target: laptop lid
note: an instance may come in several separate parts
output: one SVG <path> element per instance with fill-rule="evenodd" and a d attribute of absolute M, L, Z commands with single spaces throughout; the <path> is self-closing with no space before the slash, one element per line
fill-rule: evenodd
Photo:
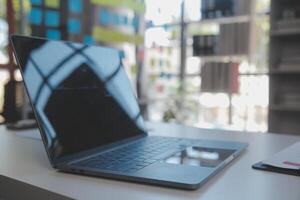
<path fill-rule="evenodd" d="M 93 149 L 127 139 L 146 134 L 142 117 L 136 98 L 132 90 L 130 82 L 122 65 L 122 60 L 119 51 L 111 48 L 96 46 L 90 46 L 77 43 L 61 41 L 52 41 L 38 38 L 19 36 L 13 35 L 11 39 L 17 59 L 29 97 L 34 110 L 48 155 L 52 163 L 66 156 L 70 156 L 85 151 Z"/>

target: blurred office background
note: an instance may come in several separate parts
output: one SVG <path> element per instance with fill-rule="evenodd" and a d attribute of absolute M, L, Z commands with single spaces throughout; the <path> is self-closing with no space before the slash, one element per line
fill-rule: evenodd
<path fill-rule="evenodd" d="M 173 122 L 195 127 L 253 131 L 257 132 L 300 133 L 300 81 L 298 77 L 300 73 L 300 2 L 295 0 L 124 0 L 0 0 L 0 119 L 2 123 L 12 123 L 33 117 L 22 83 L 20 73 L 17 69 L 8 44 L 8 33 L 14 33 L 81 42 L 88 44 L 98 44 L 118 48 L 124 55 L 123 62 L 139 101 L 143 115 L 146 120 L 158 122 Z"/>

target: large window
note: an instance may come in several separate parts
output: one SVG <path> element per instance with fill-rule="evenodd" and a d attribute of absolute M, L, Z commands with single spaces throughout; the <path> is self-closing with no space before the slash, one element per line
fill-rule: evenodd
<path fill-rule="evenodd" d="M 184 1 L 184 26 L 186 33 L 183 39 L 186 43 L 185 62 L 185 71 L 183 75 L 181 74 L 180 63 L 181 44 L 180 37 L 182 26 L 180 22 L 181 14 L 181 5 L 182 1 L 164 1 L 164 3 L 155 3 L 155 1 L 150 0 L 145 2 L 147 6 L 146 19 L 150 25 L 146 31 L 146 46 L 147 50 L 145 63 L 147 71 L 149 88 L 148 93 L 149 116 L 150 120 L 157 121 L 169 121 L 180 122 L 188 125 L 213 128 L 222 128 L 239 130 L 260 131 L 264 132 L 267 131 L 268 87 L 267 63 L 268 49 L 268 38 L 269 22 L 268 13 L 270 1 L 266 0 L 251 1 L 253 4 L 246 13 L 229 16 L 223 16 L 213 17 L 206 19 L 202 12 L 203 0 L 188 0 Z M 249 48 L 246 53 L 232 53 L 226 56 L 221 55 L 195 56 L 193 52 L 193 36 L 198 35 L 219 35 L 223 28 L 229 24 L 237 24 L 243 23 L 249 26 L 249 32 L 248 42 Z M 216 62 L 233 63 L 238 63 L 238 91 L 231 94 L 227 92 L 215 91 L 202 91 L 201 88 L 205 81 L 203 70 L 203 66 L 207 63 L 214 63 Z M 181 77 L 184 76 L 184 90 L 181 90 L 183 82 Z M 235 44 L 232 38 L 231 43 L 227 43 L 227 46 Z"/>

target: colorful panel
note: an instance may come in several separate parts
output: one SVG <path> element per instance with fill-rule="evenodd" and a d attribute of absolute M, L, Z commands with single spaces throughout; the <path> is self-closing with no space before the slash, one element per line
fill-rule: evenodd
<path fill-rule="evenodd" d="M 58 11 L 54 11 L 48 10 L 47 12 L 46 10 L 45 17 L 45 25 L 47 26 L 51 26 L 55 27 L 59 26 L 60 21 L 60 17 Z"/>
<path fill-rule="evenodd" d="M 53 29 L 48 29 L 46 32 L 46 37 L 50 39 L 54 39 L 57 40 L 61 39 L 61 34 L 59 30 Z"/>
<path fill-rule="evenodd" d="M 117 13 L 113 13 L 111 18 L 112 20 L 112 24 L 117 26 L 120 25 L 121 25 L 121 21 L 120 17 Z"/>
<path fill-rule="evenodd" d="M 136 15 L 132 20 L 132 26 L 136 29 L 138 29 L 139 25 L 139 19 Z"/>
<path fill-rule="evenodd" d="M 60 0 L 45 0 L 45 6 L 51 8 L 59 8 L 60 6 Z"/>
<path fill-rule="evenodd" d="M 145 4 L 140 1 L 136 0 L 91 0 L 92 5 L 93 4 L 105 6 L 120 7 L 118 8 L 122 7 L 131 9 L 139 13 L 144 13 L 145 11 Z"/>
<path fill-rule="evenodd" d="M 105 25 L 109 25 L 110 23 L 110 12 L 106 9 L 102 9 L 99 13 L 99 20 L 100 24 Z"/>
<path fill-rule="evenodd" d="M 83 40 L 85 44 L 90 45 L 95 44 L 95 42 L 92 36 L 88 35 L 85 35 Z"/>
<path fill-rule="evenodd" d="M 42 0 L 30 0 L 30 3 L 33 5 L 41 5 L 42 4 Z"/>
<path fill-rule="evenodd" d="M 68 7 L 70 12 L 75 13 L 81 13 L 82 11 L 82 0 L 69 0 L 68 3 Z"/>
<path fill-rule="evenodd" d="M 120 32 L 114 31 L 100 27 L 94 27 L 93 30 L 93 37 L 94 37 L 96 41 L 103 42 L 113 43 L 124 42 L 139 44 L 143 43 L 143 37 L 139 35 L 133 35 L 125 34 Z"/>
<path fill-rule="evenodd" d="M 32 8 L 29 15 L 29 22 L 34 25 L 41 25 L 42 23 L 42 14 L 41 10 L 36 8 Z"/>
<path fill-rule="evenodd" d="M 81 30 L 81 22 L 77 19 L 72 18 L 68 20 L 68 32 L 72 34 L 79 34 Z"/>
<path fill-rule="evenodd" d="M 138 28 L 139 24 L 139 18 L 137 17 L 131 18 L 133 19 L 127 19 L 129 18 L 125 15 L 123 15 L 116 13 L 114 13 L 106 9 L 101 9 L 99 13 L 99 23 L 102 25 L 111 25 L 118 26 L 122 25 L 127 26 L 132 26 L 136 29 Z"/>

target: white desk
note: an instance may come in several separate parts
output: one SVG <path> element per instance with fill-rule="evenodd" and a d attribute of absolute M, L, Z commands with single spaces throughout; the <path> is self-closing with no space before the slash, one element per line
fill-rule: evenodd
<path fill-rule="evenodd" d="M 158 135 L 194 138 L 202 138 L 248 142 L 250 147 L 236 160 L 214 177 L 198 190 L 194 191 L 185 191 L 132 183 L 61 173 L 57 172 L 51 168 L 41 141 L 20 137 L 0 126 L 0 176 L 0 183 L 4 185 L 9 182 L 3 177 L 7 177 L 12 181 L 20 183 L 19 186 L 14 188 L 20 195 L 24 190 L 21 189 L 23 184 L 25 189 L 29 187 L 23 183 L 30 184 L 52 192 L 72 198 L 88 200 L 91 199 L 117 199 L 115 200 L 134 199 L 152 200 L 159 199 L 176 199 L 235 200 L 257 200 L 261 199 L 268 200 L 280 200 L 284 199 L 293 200 L 300 200 L 300 179 L 299 177 L 254 170 L 250 167 L 253 163 L 260 161 L 286 147 L 300 140 L 300 136 L 294 136 L 271 134 L 234 132 L 198 129 L 194 128 L 189 128 L 177 125 L 152 124 L 153 130 L 152 135 Z M 0 184 L 0 197 L 9 190 L 6 189 L 4 192 Z"/>

